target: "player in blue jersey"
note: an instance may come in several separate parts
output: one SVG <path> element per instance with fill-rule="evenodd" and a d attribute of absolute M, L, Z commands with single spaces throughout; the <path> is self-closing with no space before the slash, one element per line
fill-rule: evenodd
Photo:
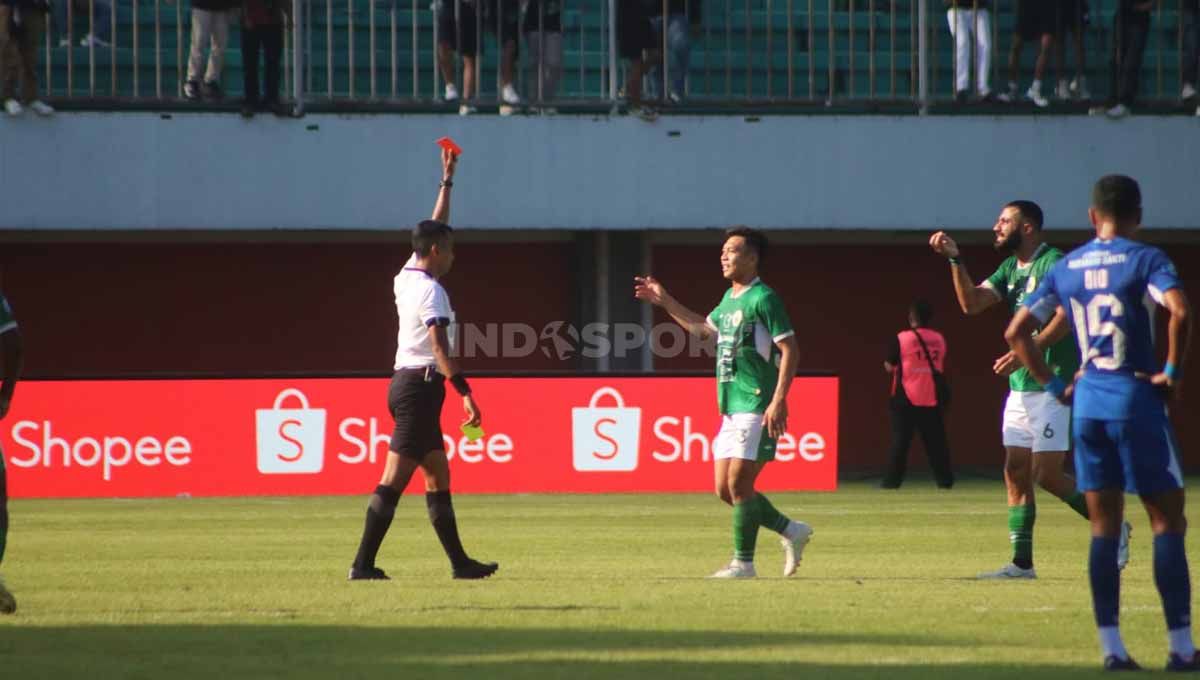
<path fill-rule="evenodd" d="M 1173 431 L 1167 416 L 1166 401 L 1178 393 L 1191 333 L 1191 309 L 1174 266 L 1161 250 L 1129 239 L 1139 228 L 1142 214 L 1140 188 L 1130 177 L 1112 175 L 1101 178 L 1094 187 L 1089 215 L 1098 238 L 1068 254 L 1050 272 L 1018 312 L 1006 332 L 1006 340 L 1035 378 L 1062 401 L 1074 401 L 1073 430 L 1078 485 L 1087 497 L 1092 534 L 1089 569 L 1094 611 L 1107 670 L 1130 670 L 1139 668 L 1125 649 L 1118 626 L 1120 580 L 1116 557 L 1124 509 L 1124 492 L 1138 493 L 1148 513 L 1154 537 L 1153 555 L 1155 580 L 1163 605 L 1169 636 L 1168 671 L 1200 671 L 1200 658 L 1195 649 L 1190 627 L 1190 582 L 1185 547 L 1184 492 Z M 1062 306 L 1073 320 L 1082 356 L 1082 370 L 1071 386 L 1053 374 L 1034 345 L 1032 334 Z M 1154 313 L 1157 304 L 1170 313 L 1166 363 L 1159 367 L 1154 344 Z"/>

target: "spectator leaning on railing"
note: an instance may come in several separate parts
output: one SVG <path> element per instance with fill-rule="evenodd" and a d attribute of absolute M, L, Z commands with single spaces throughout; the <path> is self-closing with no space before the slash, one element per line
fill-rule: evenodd
<path fill-rule="evenodd" d="M 1059 75 L 1059 80 L 1056 92 L 1058 99 L 1066 101 L 1072 99 L 1089 100 L 1091 96 L 1087 88 L 1085 74 L 1087 69 L 1085 45 L 1086 28 L 1090 23 L 1090 8 L 1087 0 L 1056 0 L 1057 10 L 1055 26 L 1056 39 L 1055 50 L 1056 65 Z M 1073 37 L 1075 60 L 1075 78 L 1068 81 L 1066 77 L 1066 44 L 1068 35 Z"/>
<path fill-rule="evenodd" d="M 1111 64 L 1110 100 L 1105 106 L 1093 108 L 1090 112 L 1094 115 L 1102 113 L 1112 118 L 1120 118 L 1129 114 L 1137 96 L 1139 85 L 1139 77 L 1151 24 L 1151 13 L 1155 6 L 1155 0 L 1121 0 L 1114 16 L 1114 47 Z"/>
<path fill-rule="evenodd" d="M 1182 74 L 1183 84 L 1181 92 L 1181 97 L 1186 104 L 1195 104 L 1197 99 L 1197 82 L 1198 60 L 1200 60 L 1200 0 L 1184 0 L 1181 19 L 1183 26 L 1183 55 Z M 1200 106 L 1196 111 L 1196 115 L 1200 117 Z"/>
<path fill-rule="evenodd" d="M 523 26 L 533 75 L 527 81 L 527 96 L 542 101 L 552 100 L 556 97 L 563 70 L 563 53 L 562 4 L 561 0 L 529 0 Z M 542 113 L 556 113 L 556 109 L 552 107 L 542 107 Z M 539 63 L 541 69 L 540 94 L 538 75 Z"/>
<path fill-rule="evenodd" d="M 976 71 L 976 89 L 981 100 L 987 101 L 992 98 L 989 83 L 992 50 L 990 20 L 990 0 L 944 0 L 950 32 L 955 40 L 955 99 L 957 103 L 966 103 L 969 94 L 972 56 L 973 52 Z"/>
<path fill-rule="evenodd" d="M 59 37 L 58 47 L 67 47 L 71 45 L 72 24 L 82 24 L 88 27 L 88 31 L 78 44 L 83 47 L 110 47 L 113 8 L 110 0 L 90 0 L 90 9 L 88 0 L 54 0 L 53 11 L 55 29 Z"/>
<path fill-rule="evenodd" d="M 184 93 L 186 99 L 194 101 L 202 98 L 212 101 L 223 99 L 220 81 L 223 69 L 225 49 L 228 43 L 230 17 L 239 5 L 239 0 L 192 0 L 191 17 L 191 42 Z M 204 81 L 200 83 L 201 69 L 204 65 L 204 46 L 211 42 L 206 71 L 203 75 Z"/>
<path fill-rule="evenodd" d="M 0 0 L 0 91 L 6 112 L 12 116 L 20 115 L 26 106 L 38 114 L 45 116 L 53 114 L 54 109 L 37 98 L 37 59 L 45 28 L 48 5 L 46 0 Z M 16 90 L 18 78 L 21 86 L 19 100 Z"/>
<path fill-rule="evenodd" d="M 288 113 L 280 100 L 280 77 L 284 30 L 290 9 L 290 0 L 243 0 L 241 42 L 244 86 L 243 117 L 252 117 L 256 111 L 268 111 L 284 117 Z M 264 87 L 260 92 L 258 67 L 260 52 L 264 62 Z"/>
<path fill-rule="evenodd" d="M 630 62 L 625 83 L 625 92 L 630 112 L 646 120 L 653 120 L 658 116 L 655 111 L 644 104 L 642 96 L 642 79 L 649 66 L 658 59 L 656 36 L 650 23 L 658 0 L 623 0 L 617 4 L 617 40 L 620 56 Z"/>
<path fill-rule="evenodd" d="M 689 67 L 690 57 L 690 26 L 700 24 L 702 0 L 668 0 L 667 39 L 666 45 L 670 83 L 666 99 L 673 103 L 681 103 L 685 90 L 685 78 Z M 650 66 L 651 71 L 647 80 L 650 85 L 649 90 L 655 93 L 660 92 L 662 80 L 662 66 L 661 59 L 657 59 Z M 650 22 L 658 43 L 662 42 L 663 18 L 660 5 Z"/>
<path fill-rule="evenodd" d="M 479 0 L 435 0 L 433 7 L 437 13 L 438 47 L 438 60 L 442 75 L 446 82 L 444 97 L 447 102 L 460 101 L 460 94 L 456 84 L 454 52 L 458 52 L 463 58 L 463 84 L 459 114 L 466 115 L 476 111 L 471 99 L 478 96 L 478 85 L 475 81 L 476 57 L 482 47 L 480 29 L 496 34 L 501 47 L 500 79 L 501 103 L 500 114 L 505 115 L 512 113 L 512 108 L 521 104 L 521 100 L 514 86 L 514 67 L 518 52 L 517 40 L 520 15 L 520 0 L 483 0 L 482 13 Z"/>

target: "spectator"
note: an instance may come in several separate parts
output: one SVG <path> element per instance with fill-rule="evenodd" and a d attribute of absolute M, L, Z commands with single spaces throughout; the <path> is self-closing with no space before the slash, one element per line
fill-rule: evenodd
<path fill-rule="evenodd" d="M 1040 47 L 1036 62 L 1033 81 L 1025 96 L 1039 108 L 1048 106 L 1048 100 L 1042 95 L 1041 88 L 1046 66 L 1054 44 L 1054 27 L 1056 12 L 1055 3 L 1050 0 L 1017 0 L 1017 22 L 1009 58 L 1009 70 L 1010 78 L 1007 90 L 999 95 L 1000 101 L 1013 102 L 1018 100 L 1019 89 L 1018 85 L 1020 58 L 1023 46 L 1026 41 L 1040 40 Z"/>
<path fill-rule="evenodd" d="M 1198 60 L 1200 56 L 1200 0 L 1184 0 L 1181 19 L 1183 26 L 1183 54 L 1181 99 L 1188 105 L 1195 104 L 1197 99 L 1197 82 Z M 1200 116 L 1200 107 L 1198 107 L 1195 115 Z"/>
<path fill-rule="evenodd" d="M 252 117 L 256 111 L 272 112 L 279 116 L 286 116 L 287 112 L 280 100 L 280 68 L 283 45 L 283 33 L 290 9 L 289 0 L 243 0 L 243 21 L 241 40 L 244 86 L 243 117 Z M 261 51 L 264 62 L 264 87 L 260 93 L 258 64 Z"/>
<path fill-rule="evenodd" d="M 672 103 L 681 103 L 685 90 L 685 82 L 690 60 L 690 25 L 700 24 L 702 2 L 698 0 L 668 0 L 667 39 L 666 44 L 670 85 L 666 99 Z M 662 84 L 662 59 L 656 59 L 650 66 L 651 70 L 647 80 L 649 92 L 658 93 Z M 657 43 L 661 43 L 663 27 L 661 1 L 651 20 L 651 25 Z"/>
<path fill-rule="evenodd" d="M 981 100 L 987 101 L 992 98 L 989 83 L 991 56 L 990 0 L 945 0 L 950 33 L 955 38 L 955 102 L 966 103 L 970 89 L 971 61 L 973 52 L 976 71 L 976 89 Z"/>
<path fill-rule="evenodd" d="M 651 121 L 657 118 L 657 112 L 645 105 L 642 96 L 642 80 L 649 66 L 658 58 L 656 35 L 651 24 L 657 0 L 622 0 L 617 6 L 617 39 L 620 57 L 629 61 L 630 65 L 626 77 L 625 92 L 630 112 L 644 120 Z"/>
<path fill-rule="evenodd" d="M 79 2 L 75 0 L 54 0 L 53 10 L 55 29 L 59 36 L 58 47 L 67 47 L 71 45 L 72 24 L 81 21 L 89 27 L 87 34 L 79 42 L 80 46 L 110 47 L 112 24 L 112 9 L 111 0 L 95 0 Z"/>
<path fill-rule="evenodd" d="M 884 367 L 892 376 L 890 409 L 892 426 L 892 441 L 887 472 L 880 486 L 886 489 L 898 489 L 904 480 L 907 464 L 908 448 L 915 429 L 920 431 L 938 488 L 950 489 L 954 482 L 943 419 L 944 395 L 940 395 L 934 371 L 939 375 L 943 372 L 947 346 L 942 334 L 927 327 L 933 313 L 930 304 L 919 299 L 910 306 L 908 318 L 909 330 L 902 331 L 892 340 Z"/>
<path fill-rule="evenodd" d="M 525 33 L 534 75 L 529 79 L 529 91 L 539 104 L 545 101 L 555 99 L 563 70 L 563 35 L 561 14 L 562 6 L 561 0 L 531 0 L 527 7 L 523 29 Z M 542 112 L 550 114 L 557 113 L 555 107 L 542 107 Z"/>
<path fill-rule="evenodd" d="M 1056 63 L 1059 79 L 1057 90 L 1057 97 L 1064 101 L 1072 99 L 1087 100 L 1091 97 L 1086 84 L 1086 60 L 1085 41 L 1086 29 L 1090 22 L 1090 10 L 1087 0 L 1057 0 L 1056 33 L 1057 38 L 1055 47 Z M 1066 40 L 1068 33 L 1074 37 L 1075 68 L 1075 78 L 1069 81 L 1066 77 Z"/>
<path fill-rule="evenodd" d="M 46 14 L 49 9 L 47 0 L 0 0 L 0 91 L 6 112 L 12 116 L 21 115 L 26 107 L 43 116 L 54 114 L 54 109 L 37 98 L 38 85 L 37 78 L 38 56 L 46 24 Z M 16 89 L 18 78 L 21 88 L 19 101 Z"/>
<path fill-rule="evenodd" d="M 210 101 L 216 101 L 224 98 L 220 83 L 224 62 L 224 54 L 228 42 L 230 17 L 239 5 L 239 0 L 192 0 L 191 19 L 192 23 L 191 44 L 184 93 L 186 99 L 193 101 L 203 98 Z M 201 69 L 204 64 L 204 49 L 206 44 L 210 44 L 207 68 L 203 75 L 204 81 L 200 83 Z"/>
<path fill-rule="evenodd" d="M 1112 118 L 1121 118 L 1129 114 L 1137 96 L 1139 85 L 1139 75 L 1150 29 L 1151 13 L 1155 4 L 1155 0 L 1121 0 L 1114 16 L 1114 47 L 1111 64 L 1110 101 L 1104 106 L 1091 109 L 1093 115 L 1102 113 Z"/>
<path fill-rule="evenodd" d="M 514 86 L 514 65 L 518 54 L 517 43 L 520 8 L 520 0 L 485 0 L 480 14 L 480 0 L 440 0 L 434 5 L 437 15 L 439 64 L 445 82 L 445 100 L 449 102 L 460 101 L 455 74 L 454 53 L 456 49 L 463 58 L 463 86 L 459 114 L 466 115 L 477 111 L 471 100 L 478 95 L 475 74 L 476 57 L 481 47 L 480 42 L 482 29 L 497 35 L 501 48 L 500 81 L 500 115 L 510 115 L 521 100 Z"/>

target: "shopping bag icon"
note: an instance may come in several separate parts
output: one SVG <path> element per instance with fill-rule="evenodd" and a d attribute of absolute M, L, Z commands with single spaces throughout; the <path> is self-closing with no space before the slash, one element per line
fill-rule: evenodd
<path fill-rule="evenodd" d="M 578 471 L 631 471 L 637 469 L 641 408 L 625 408 L 624 400 L 618 391 L 610 387 L 602 387 L 595 392 L 586 408 L 572 408 L 573 458 L 574 468 Z M 617 407 L 597 407 L 599 400 L 606 395 L 612 397 L 616 401 Z"/>
<path fill-rule="evenodd" d="M 256 414 L 257 463 L 258 471 L 263 474 L 314 474 L 322 471 L 324 458 L 326 415 L 325 409 L 311 409 L 305 395 L 300 390 L 288 388 L 280 392 L 271 409 L 257 409 Z M 290 396 L 296 397 L 302 408 L 282 408 L 283 402 Z"/>

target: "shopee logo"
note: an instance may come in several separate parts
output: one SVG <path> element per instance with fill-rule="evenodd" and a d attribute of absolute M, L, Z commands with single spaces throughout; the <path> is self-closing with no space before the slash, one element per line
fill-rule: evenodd
<path fill-rule="evenodd" d="M 573 460 L 574 468 L 579 471 L 632 471 L 637 468 L 641 413 L 641 408 L 627 408 L 620 393 L 612 387 L 602 387 L 593 394 L 588 406 L 572 409 Z M 616 403 L 616 407 L 598 407 L 599 400 L 605 396 L 611 396 Z"/>
<path fill-rule="evenodd" d="M 324 409 L 314 409 L 310 407 L 307 397 L 297 389 L 285 389 L 277 395 L 272 408 L 256 410 L 257 467 L 261 474 L 315 474 L 323 470 L 325 437 L 326 413 Z M 284 402 L 290 395 L 299 401 L 301 408 L 295 409 L 282 408 Z"/>

